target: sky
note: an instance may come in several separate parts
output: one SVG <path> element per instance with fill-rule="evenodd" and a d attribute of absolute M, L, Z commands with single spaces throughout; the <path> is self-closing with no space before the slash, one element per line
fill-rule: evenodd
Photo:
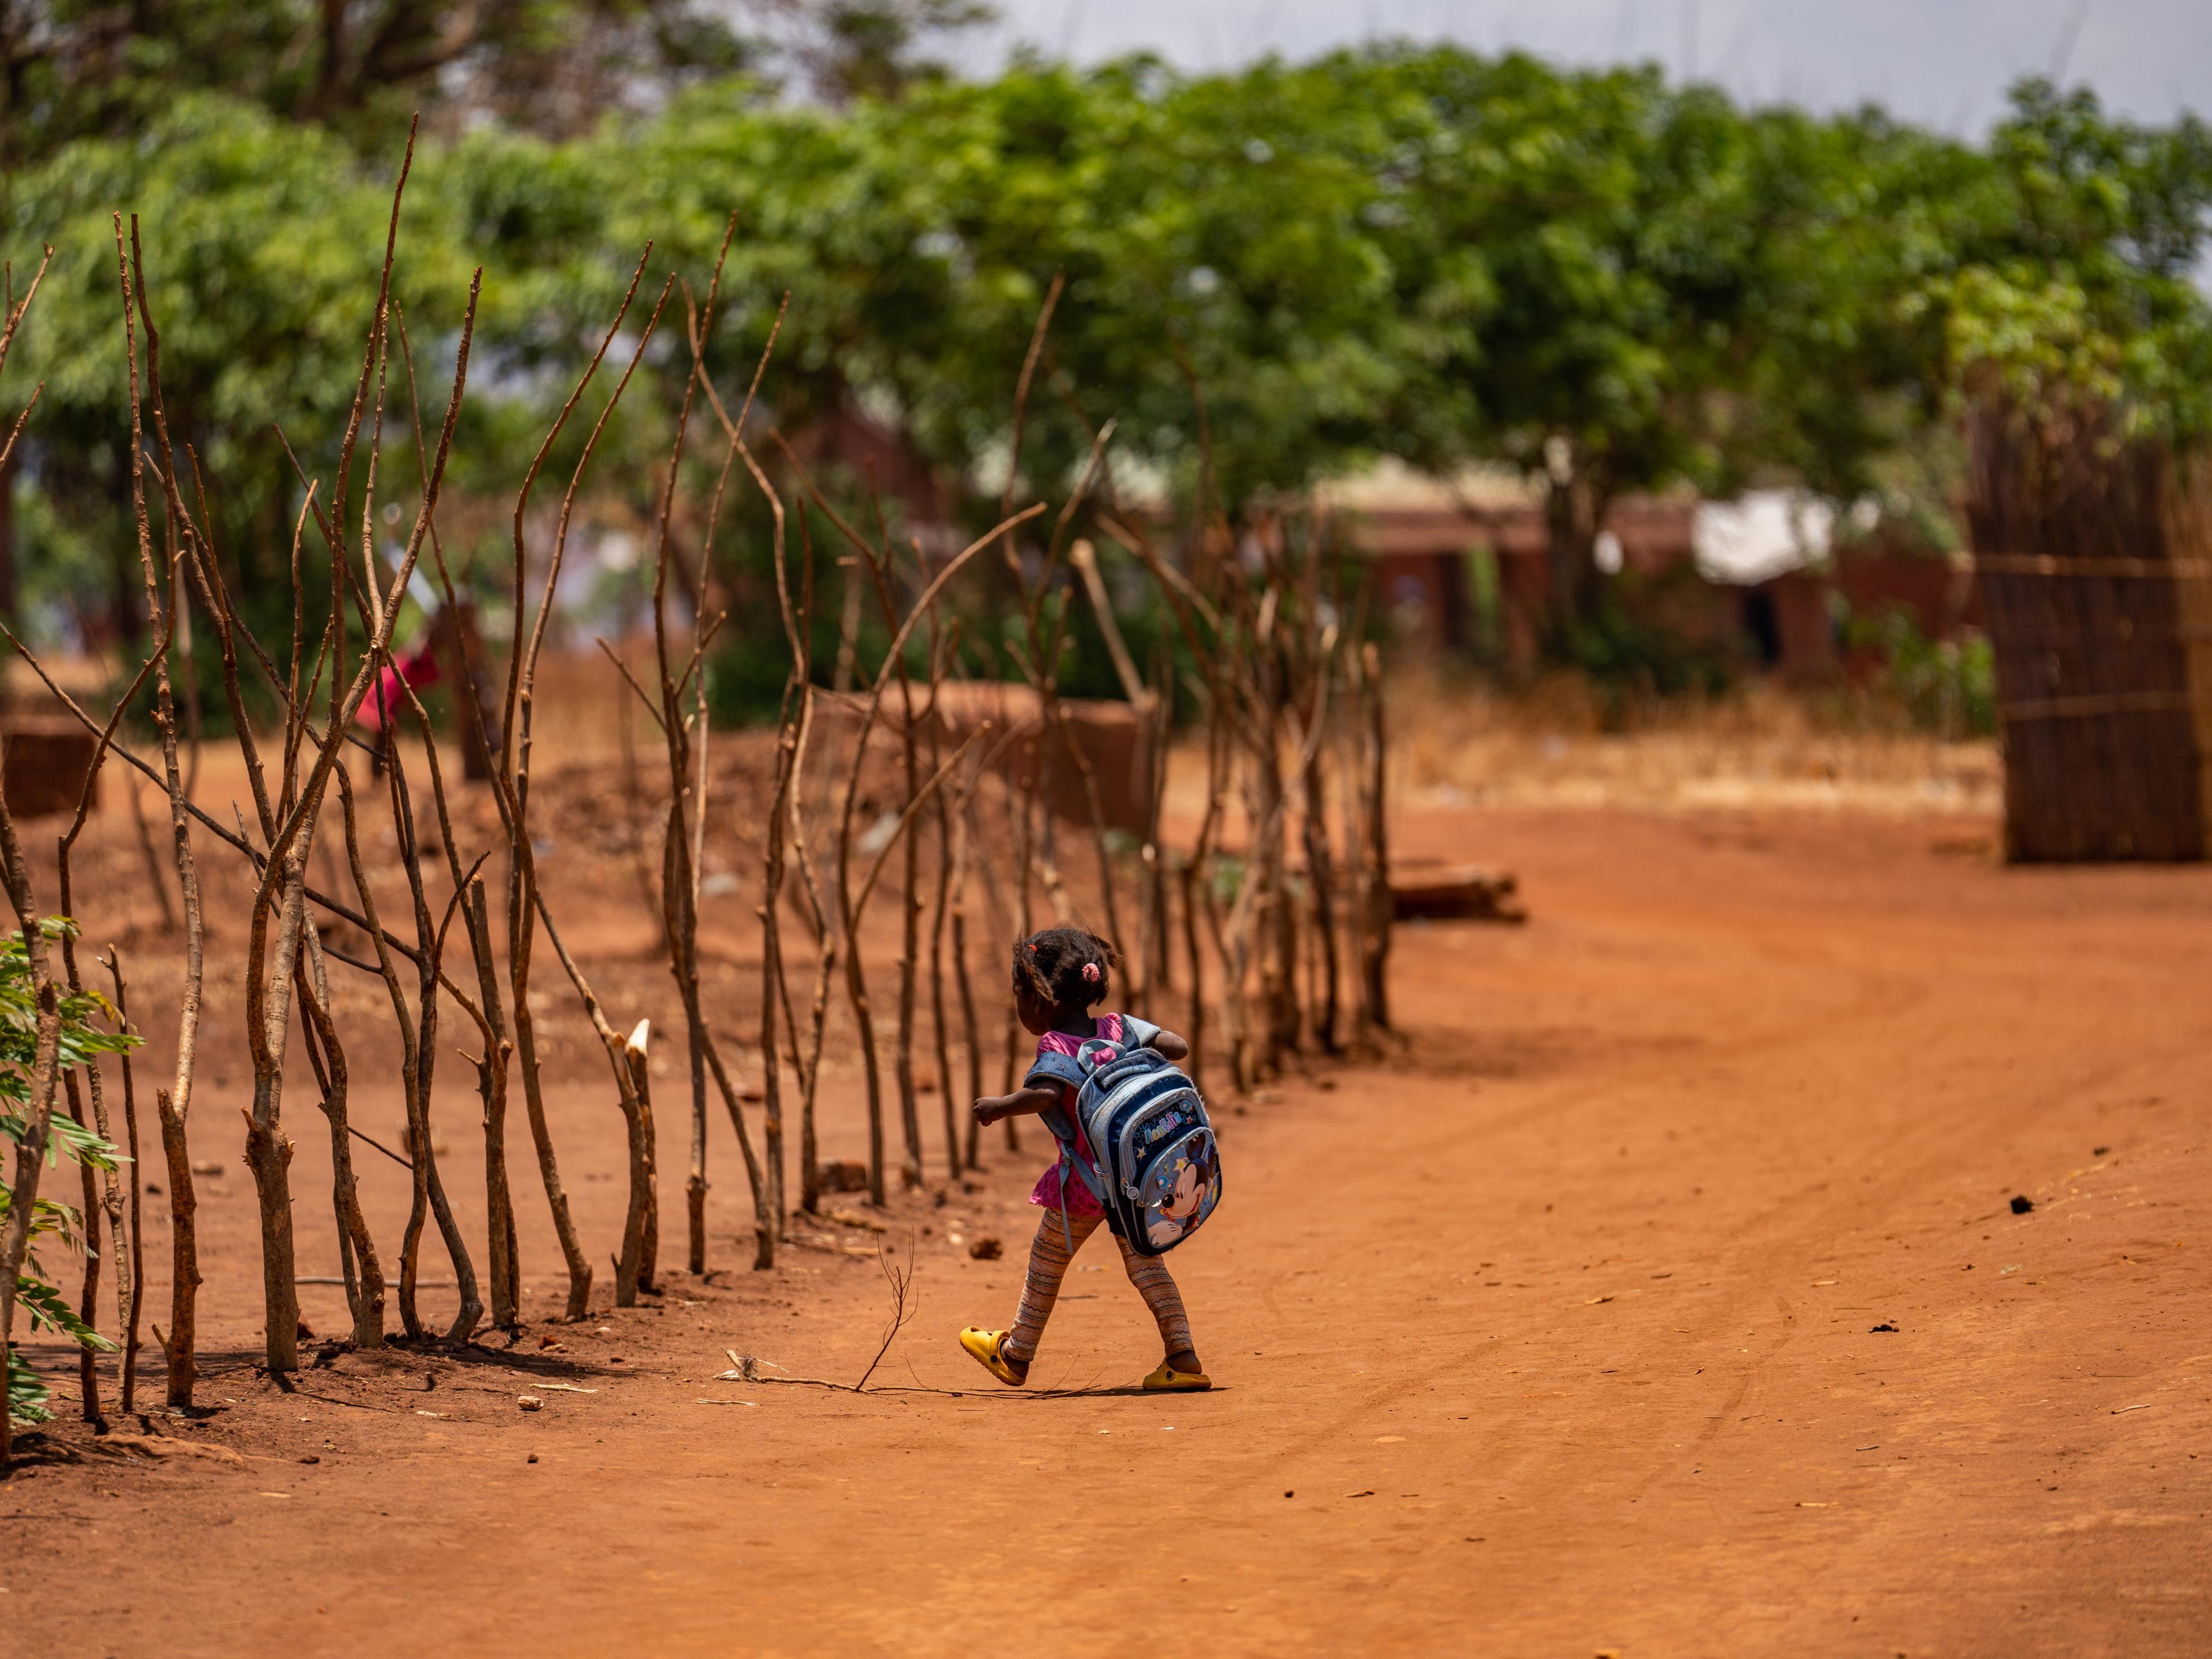
<path fill-rule="evenodd" d="M 1378 35 L 1452 40 L 1487 52 L 1516 47 L 1577 64 L 1657 60 L 1672 73 L 1717 82 L 1749 103 L 1790 102 L 1824 111 L 1877 101 L 1898 116 L 1961 136 L 1978 136 L 2003 110 L 2006 87 L 2022 75 L 2061 70 L 2067 82 L 2091 84 L 2117 113 L 2164 122 L 2185 109 L 2212 113 L 2212 0 L 996 0 L 1003 21 L 967 53 L 974 68 L 989 68 L 1018 41 L 1084 62 L 1148 48 L 1192 71 L 1228 68 L 1273 52 L 1295 59 Z"/>

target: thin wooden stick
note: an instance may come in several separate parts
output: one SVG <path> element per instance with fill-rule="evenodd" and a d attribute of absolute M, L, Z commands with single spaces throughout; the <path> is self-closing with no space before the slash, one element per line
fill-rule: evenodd
<path fill-rule="evenodd" d="M 184 920 L 186 973 L 179 1006 L 177 1054 L 172 1086 L 156 1092 L 156 1112 L 167 1170 L 172 1247 L 170 1334 L 155 1333 L 166 1354 L 166 1402 L 173 1407 L 190 1407 L 197 1378 L 196 1359 L 198 1267 L 195 1194 L 187 1135 L 203 985 L 204 933 L 198 871 L 191 839 L 190 803 L 179 766 L 174 701 L 165 659 L 169 617 L 185 604 L 176 587 L 176 560 L 165 561 L 160 568 L 168 573 L 169 603 L 165 604 L 153 550 L 144 483 L 146 465 L 136 327 L 140 318 L 148 319 L 148 381 L 153 385 L 157 342 L 143 299 L 137 262 L 125 256 L 120 215 L 115 227 L 130 396 L 134 523 L 152 631 L 163 646 L 156 669 L 155 721 L 162 748 L 162 782 L 170 804 L 172 832 Z M 170 535 L 183 534 L 172 507 Z"/>
<path fill-rule="evenodd" d="M 1379 656 L 1376 646 L 1369 641 L 1360 647 L 1360 659 L 1366 690 L 1366 787 L 1364 803 L 1369 866 L 1368 878 L 1370 900 L 1365 916 L 1368 932 L 1362 966 L 1367 987 L 1367 1003 L 1374 1024 L 1386 1031 L 1392 1027 L 1388 990 L 1388 961 L 1390 946 L 1391 899 L 1389 891 L 1387 801 L 1387 733 Z"/>
<path fill-rule="evenodd" d="M 360 1199 L 351 1159 L 352 1129 L 349 1120 L 349 1071 L 336 1024 L 320 941 L 310 925 L 306 935 L 306 948 L 295 961 L 295 975 L 304 1042 L 320 1092 L 320 1105 L 331 1130 L 333 1207 L 353 1322 L 352 1340 L 357 1348 L 374 1348 L 383 1345 L 386 1283 Z"/>
<path fill-rule="evenodd" d="M 794 797 L 811 681 L 811 570 L 810 566 L 802 608 L 795 613 L 787 566 L 787 517 L 782 500 L 743 443 L 740 423 L 731 431 L 750 475 L 771 511 L 774 525 L 771 547 L 780 611 L 791 651 L 791 664 L 779 708 L 773 792 L 769 809 L 763 855 L 761 1025 L 765 1155 L 769 1207 L 778 1240 L 786 1234 L 785 1170 L 781 1080 L 775 1021 L 781 1006 L 795 1048 L 798 1032 L 791 1017 L 782 954 L 779 899 L 787 876 L 786 817 Z"/>
<path fill-rule="evenodd" d="M 946 787 L 936 796 L 938 837 L 935 895 L 930 927 L 929 970 L 932 1030 L 938 1086 L 944 1123 L 948 1179 L 957 1181 L 963 1170 L 962 1141 L 951 1064 L 944 968 L 944 951 L 953 868 L 952 800 L 957 791 Z M 948 657 L 957 649 L 957 622 L 941 642 L 933 617 L 929 658 L 928 712 L 930 762 L 933 770 L 941 764 L 941 737 L 944 723 L 940 701 Z"/>
<path fill-rule="evenodd" d="M 174 932 L 178 922 L 165 878 L 165 873 L 139 794 L 139 779 L 130 780 L 130 804 L 138 846 L 146 867 L 149 888 L 154 894 L 160 916 L 160 931 L 165 933 Z"/>
<path fill-rule="evenodd" d="M 135 1407 L 137 1356 L 140 1346 L 140 1323 L 144 1290 L 142 1198 L 145 1184 L 140 1154 L 134 1073 L 129 1048 L 119 1054 L 130 1171 L 130 1291 L 125 1316 L 125 1343 L 118 1409 L 127 1416 Z M 128 994 L 118 949 L 111 944 L 104 964 L 109 970 L 120 1030 L 130 1034 Z"/>
<path fill-rule="evenodd" d="M 695 373 L 688 376 L 658 514 L 652 606 L 659 688 L 657 716 L 664 735 L 672 793 L 664 841 L 662 912 L 664 940 L 685 1013 L 691 1086 L 691 1167 L 687 1187 L 689 1265 L 693 1273 L 705 1273 L 707 1086 L 710 1071 L 722 1092 L 748 1172 L 756 1211 L 757 1268 L 773 1266 L 776 1227 L 764 1175 L 752 1147 L 739 1101 L 716 1049 L 700 998 L 697 952 L 699 864 L 705 782 L 702 743 L 708 728 L 702 684 L 696 714 L 687 720 L 683 706 L 684 686 L 702 661 L 709 635 L 703 613 L 704 585 L 728 477 L 740 450 L 739 426 L 726 422 L 728 442 L 701 546 L 694 651 L 680 673 L 672 662 L 665 594 L 673 552 L 671 534 L 675 500 L 696 390 L 704 382 L 704 349 L 710 334 L 725 258 L 737 227 L 734 212 L 727 223 L 704 306 L 694 312 L 688 331 Z M 767 365 L 765 352 L 753 380 L 756 388 Z"/>
<path fill-rule="evenodd" d="M 58 902 L 61 914 L 73 919 L 76 914 L 72 875 L 72 852 L 86 824 L 113 732 L 166 652 L 159 643 L 115 704 L 107 726 L 87 769 L 72 821 L 57 845 Z M 123 1200 L 116 1169 L 104 1170 L 102 1207 L 113 1253 L 118 1320 L 131 1295 L 132 1273 L 126 1253 Z M 101 1075 L 97 1065 L 88 1060 L 82 1067 L 92 1109 L 91 1127 L 104 1139 L 113 1143 Z M 84 986 L 76 952 L 76 932 L 64 931 L 60 941 L 64 979 L 71 995 L 82 996 Z M 85 1401 L 89 1420 L 97 1420 L 97 1404 L 94 1364 L 90 1350 L 84 1350 L 80 1364 L 86 1381 Z M 65 1078 L 71 1115 L 83 1124 L 76 1071 L 72 1067 Z M 85 1291 L 87 1323 L 96 1323 L 93 1303 L 99 1275 L 88 1267 Z M 88 1194 L 96 1182 L 89 1164 L 82 1165 L 83 1182 Z M 97 1231 L 88 1212 L 88 1232 Z"/>
<path fill-rule="evenodd" d="M 542 923 L 598 1036 L 616 1084 L 618 1109 L 628 1123 L 641 1110 L 623 1036 L 614 1029 L 579 963 L 562 948 L 536 872 L 535 852 L 528 828 L 535 677 L 556 587 L 574 501 L 602 434 L 656 331 L 675 282 L 672 273 L 666 282 L 619 381 L 584 445 L 563 498 L 547 574 L 527 646 L 511 659 L 501 766 L 495 775 L 509 843 L 508 909 L 509 978 L 532 1124 L 550 1197 L 560 1191 L 538 1087 L 538 1066 L 528 999 L 530 958 L 535 927 Z M 649 243 L 614 322 L 526 477 L 514 516 L 515 614 L 519 622 L 526 611 L 526 559 L 523 528 L 527 501 L 545 455 L 621 326 L 650 255 Z M 587 1308 L 590 1279 L 589 1265 L 569 1227 L 562 1239 L 569 1269 L 568 1318 L 581 1319 Z M 639 1287 L 634 1279 L 618 1285 L 617 1305 L 633 1305 Z M 568 1209 L 564 1191 L 554 1203 L 557 1224 L 566 1227 Z"/>
<path fill-rule="evenodd" d="M 918 1106 L 913 1066 L 913 1036 L 918 966 L 919 873 L 919 835 L 902 837 L 905 879 L 901 895 L 901 953 L 898 960 L 899 986 L 895 1031 L 893 1075 L 898 1094 L 904 1150 L 901 1170 L 902 1188 L 911 1191 L 921 1184 L 923 1174 Z M 911 676 L 902 652 L 894 665 L 901 698 L 901 750 L 908 809 L 905 818 L 911 819 L 918 787 L 919 744 Z M 885 574 L 893 556 L 878 497 L 874 504 L 878 534 L 885 542 L 880 560 L 872 551 L 864 556 L 887 628 L 896 626 L 896 615 Z M 929 617 L 933 635 L 938 627 L 933 606 Z"/>
<path fill-rule="evenodd" d="M 85 1231 L 83 1260 L 78 1317 L 88 1327 L 97 1328 L 99 1291 L 101 1272 L 101 1235 L 105 1214 L 100 1203 L 95 1176 L 91 1163 L 78 1158 L 82 1213 Z M 79 1343 L 78 1354 L 81 1416 L 87 1423 L 103 1424 L 95 1351 Z M 76 1067 L 68 1067 L 62 1073 L 68 1114 L 81 1133 L 92 1130 L 83 1107 Z M 119 1251 L 121 1242 L 118 1229 L 115 1240 Z"/>
<path fill-rule="evenodd" d="M 981 1097 L 983 1060 L 973 989 L 969 969 L 965 901 L 967 877 L 972 844 L 972 804 L 975 781 L 961 792 L 955 824 L 954 877 L 950 908 L 954 970 L 961 1011 L 969 1087 L 967 1097 L 970 1102 Z M 980 1169 L 980 1121 L 969 1115 L 964 1162 L 970 1170 Z"/>
<path fill-rule="evenodd" d="M 794 1064 L 799 1069 L 802 1091 L 800 1115 L 801 1207 L 810 1213 L 817 1209 L 822 1188 L 816 1123 L 816 1110 L 830 994 L 837 959 L 837 934 L 830 927 L 821 883 L 817 878 L 807 837 L 805 793 L 806 753 L 817 704 L 810 675 L 802 689 L 793 762 L 793 786 L 788 810 L 791 845 L 800 878 L 799 890 L 817 947 L 815 981 L 807 1025 L 809 1052 L 804 1057 L 798 1051 L 797 1027 L 787 1000 L 786 1018 L 792 1025 Z M 805 591 L 811 601 L 814 590 L 816 557 L 811 538 L 811 520 L 801 502 L 798 514 Z"/>

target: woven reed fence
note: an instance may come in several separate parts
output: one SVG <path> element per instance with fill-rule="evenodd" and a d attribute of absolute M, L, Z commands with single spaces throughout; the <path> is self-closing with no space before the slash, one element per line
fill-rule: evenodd
<path fill-rule="evenodd" d="M 2005 851 L 2012 862 L 2205 859 L 2212 825 L 2212 459 L 2152 441 L 2117 440 L 2110 424 L 2036 429 L 2001 408 L 1984 409 L 1972 419 L 1968 515 L 1987 624 L 1994 649 L 2006 769 Z"/>

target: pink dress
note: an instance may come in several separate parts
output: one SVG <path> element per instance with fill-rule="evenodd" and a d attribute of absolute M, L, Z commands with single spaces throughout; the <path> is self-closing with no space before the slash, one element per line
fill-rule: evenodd
<path fill-rule="evenodd" d="M 1042 1176 L 1030 1196 L 1029 1203 L 1056 1211 L 1062 1204 L 1062 1165 L 1058 1161 Z M 1097 1217 L 1103 1213 L 1102 1204 L 1081 1179 L 1068 1182 L 1065 1196 L 1066 1207 L 1071 1219 L 1076 1216 Z M 1074 1059 L 1086 1039 L 1059 1032 L 1048 1032 L 1037 1042 L 1036 1054 L 1056 1054 Z M 1097 1017 L 1095 1036 L 1118 1043 L 1126 1041 L 1121 1016 L 1110 1012 Z M 1064 1084 L 1059 1084 L 1062 1107 L 1073 1119 L 1073 1092 Z M 1078 1154 L 1087 1158 L 1092 1155 L 1079 1124 L 1076 1130 Z"/>

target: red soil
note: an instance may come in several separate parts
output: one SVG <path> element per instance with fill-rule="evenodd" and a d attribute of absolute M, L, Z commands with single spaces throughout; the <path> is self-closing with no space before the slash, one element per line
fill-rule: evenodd
<path fill-rule="evenodd" d="M 1946 823 L 1492 811 L 1407 814 L 1405 847 L 1516 867 L 1535 918 L 1524 930 L 1443 924 L 1400 933 L 1395 983 L 1406 1049 L 1382 1067 L 1315 1067 L 1238 1110 L 1222 1097 L 1229 1197 L 1207 1233 L 1173 1257 L 1217 1391 L 1165 1400 L 1127 1390 L 1158 1358 L 1148 1322 L 1103 1244 L 1085 1253 L 1024 1393 L 994 1385 L 953 1344 L 957 1328 L 1010 1315 L 1034 1215 L 1021 1201 L 1042 1155 L 993 1152 L 980 1189 L 899 1200 L 884 1238 L 915 1256 L 918 1310 L 865 1394 L 714 1380 L 729 1347 L 813 1377 L 857 1378 L 882 1335 L 887 1298 L 872 1261 L 817 1247 L 750 1273 L 742 1172 L 717 1116 L 710 1279 L 670 1272 L 655 1304 L 447 1356 L 348 1354 L 281 1392 L 258 1374 L 251 1183 L 236 1161 L 243 1065 L 195 1109 L 195 1139 L 228 1173 L 202 1181 L 206 1423 L 152 1427 L 245 1455 L 47 1463 L 0 1488 L 0 1652 L 59 1654 L 1277 1652 L 2184 1656 L 2212 1642 L 2212 1227 L 2203 963 L 2212 871 L 2001 871 Z M 564 1052 L 555 1127 L 590 1247 L 602 1262 L 619 1225 L 621 1135 L 599 1062 L 580 1042 Z M 323 1128 L 303 1088 L 290 1106 L 302 1273 L 334 1273 Z M 532 1171 L 516 1163 L 530 1318 L 558 1312 L 557 1261 Z M 662 1085 L 663 1266 L 682 1264 L 680 1071 Z M 465 1070 L 447 1063 L 447 1182 L 479 1212 Z M 404 1215 L 400 1171 L 364 1153 L 380 1242 Z M 860 1130 L 842 1085 L 827 1153 L 854 1155 Z M 154 1224 L 149 1312 L 165 1319 L 166 1228 Z M 309 1324 L 343 1331 L 342 1293 L 307 1289 Z M 363 1127 L 397 1135 L 390 1090 L 359 1098 Z M 952 1233 L 1005 1240 L 1004 1259 L 976 1262 Z M 67 1395 L 74 1371 L 51 1346 L 39 1357 Z"/>

